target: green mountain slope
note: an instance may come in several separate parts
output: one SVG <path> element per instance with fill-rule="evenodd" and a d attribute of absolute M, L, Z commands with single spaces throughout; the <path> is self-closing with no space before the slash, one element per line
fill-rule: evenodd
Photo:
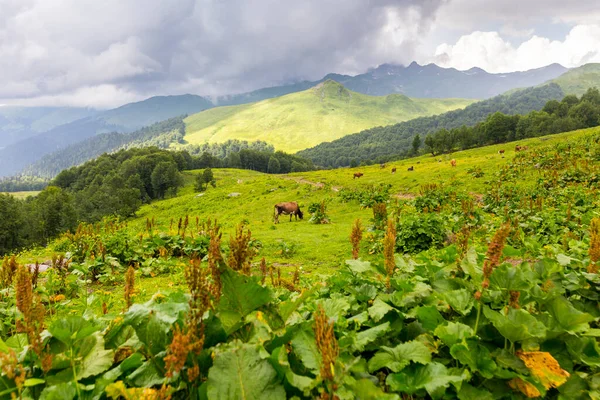
<path fill-rule="evenodd" d="M 305 149 L 323 142 L 337 139 L 351 133 L 376 126 L 392 124 L 422 116 L 438 114 L 451 110 L 463 108 L 475 101 L 464 99 L 417 99 L 398 94 L 379 97 L 366 95 L 350 91 L 337 82 L 329 80 L 310 89 L 280 97 L 244 105 L 215 108 L 191 116 L 186 119 L 186 142 L 194 144 L 223 142 L 230 139 L 251 140 L 262 140 L 274 145 L 277 150 L 294 151 Z"/>
<path fill-rule="evenodd" d="M 560 86 L 566 94 L 582 95 L 589 87 L 596 87 L 600 88 L 600 63 L 590 63 L 577 68 L 572 69 L 557 78 L 553 79 L 552 82 L 554 82 Z"/>
<path fill-rule="evenodd" d="M 361 160 L 375 160 L 383 162 L 392 157 L 396 157 L 407 154 L 412 147 L 412 139 L 416 134 L 420 134 L 422 139 L 430 132 L 443 128 L 450 129 L 457 128 L 463 125 L 472 126 L 484 120 L 487 116 L 496 112 L 501 112 L 507 114 L 525 114 L 533 110 L 539 110 L 543 108 L 547 101 L 563 99 L 564 93 L 557 84 L 549 84 L 541 87 L 531 88 L 518 91 L 508 95 L 502 95 L 470 105 L 463 109 L 448 112 L 440 115 L 418 118 L 393 125 L 368 129 L 355 134 L 347 135 L 342 138 L 301 151 L 299 155 L 310 159 L 317 165 L 328 167 L 347 166 L 352 159 Z"/>

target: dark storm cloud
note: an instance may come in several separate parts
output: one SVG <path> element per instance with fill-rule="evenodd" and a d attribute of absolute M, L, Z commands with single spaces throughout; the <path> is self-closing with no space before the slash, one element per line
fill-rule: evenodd
<path fill-rule="evenodd" d="M 419 40 L 427 30 L 443 0 L 340 0 L 332 1 L 314 0 L 292 1 L 262 0 L 180 0 L 176 1 L 136 0 L 83 1 L 79 0 L 0 0 L 0 103 L 26 99 L 31 104 L 52 102 L 109 106 L 156 94 L 187 92 L 212 95 L 244 91 L 292 80 L 319 78 L 328 72 L 359 73 L 372 66 L 386 62 L 406 63 L 412 61 Z"/>

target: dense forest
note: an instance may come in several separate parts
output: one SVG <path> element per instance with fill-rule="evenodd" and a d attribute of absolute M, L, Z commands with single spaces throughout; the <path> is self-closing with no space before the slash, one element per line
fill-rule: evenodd
<path fill-rule="evenodd" d="M 310 161 L 281 152 L 259 151 L 247 149 L 229 153 L 223 160 L 206 152 L 196 157 L 185 151 L 169 151 L 155 147 L 146 147 L 122 150 L 101 156 L 80 166 L 67 169 L 58 174 L 39 195 L 23 200 L 19 200 L 10 195 L 0 195 L 0 254 L 31 245 L 42 244 L 61 233 L 75 228 L 79 222 L 96 222 L 107 216 L 133 216 L 142 204 L 174 195 L 183 184 L 182 171 L 197 169 L 227 167 L 249 169 L 267 173 L 284 173 L 314 169 Z"/>
<path fill-rule="evenodd" d="M 430 132 L 444 128 L 449 130 L 463 126 L 472 126 L 485 119 L 488 115 L 498 112 L 509 115 L 524 114 L 534 110 L 541 110 L 549 100 L 559 100 L 564 97 L 564 93 L 558 85 L 553 83 L 544 86 L 525 89 L 472 104 L 461 110 L 452 111 L 436 116 L 419 118 L 389 126 L 372 128 L 331 142 L 321 144 L 313 148 L 301 151 L 297 155 L 311 159 L 316 165 L 328 168 L 346 166 L 359 162 L 372 163 L 383 162 L 412 155 L 412 145 L 413 139 L 417 134 L 424 136 Z"/>
<path fill-rule="evenodd" d="M 453 151 L 466 149 L 491 144 L 503 143 L 522 139 L 592 127 L 600 125 L 600 91 L 595 88 L 591 88 L 579 98 L 574 95 L 565 96 L 562 101 L 552 100 L 548 101 L 541 111 L 532 111 L 524 115 L 509 115 L 498 112 L 488 116 L 485 120 L 472 127 L 463 126 L 449 130 L 444 128 L 427 135 L 424 141 L 426 150 L 434 155 Z M 412 150 L 418 150 L 417 139 Z"/>

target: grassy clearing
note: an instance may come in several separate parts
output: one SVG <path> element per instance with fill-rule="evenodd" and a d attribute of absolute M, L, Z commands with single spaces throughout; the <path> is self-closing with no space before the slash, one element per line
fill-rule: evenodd
<path fill-rule="evenodd" d="M 5 192 L 3 193 L 9 194 L 19 199 L 25 199 L 28 197 L 32 196 L 36 196 L 41 192 L 39 191 L 19 191 L 17 192 Z"/>
<path fill-rule="evenodd" d="M 466 99 L 412 99 L 402 95 L 393 95 L 377 97 L 351 92 L 336 82 L 328 81 L 317 87 L 304 91 L 245 105 L 214 108 L 191 116 L 186 119 L 186 142 L 194 144 L 223 142 L 230 139 L 251 140 L 263 140 L 274 145 L 276 149 L 291 152 L 297 151 L 356 132 L 376 126 L 392 124 L 422 116 L 438 114 L 464 107 L 475 101 Z"/>

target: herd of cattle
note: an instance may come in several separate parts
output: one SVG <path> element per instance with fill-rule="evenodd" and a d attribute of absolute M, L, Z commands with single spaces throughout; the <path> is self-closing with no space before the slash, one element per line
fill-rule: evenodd
<path fill-rule="evenodd" d="M 303 219 L 303 214 L 296 202 L 283 202 L 275 205 L 275 214 L 274 219 L 275 223 L 279 223 L 279 215 L 290 215 L 290 223 L 294 215 L 297 222 L 298 218 Z M 528 150 L 528 146 L 515 145 L 515 152 L 519 152 Z M 365 175 L 361 172 L 356 172 L 352 174 L 354 179 L 360 178 Z M 455 159 L 452 159 L 450 162 L 451 167 L 456 167 L 457 163 Z M 504 157 L 505 151 L 504 149 L 501 149 L 497 152 Z M 394 167 L 391 169 L 391 173 L 395 174 L 398 168 Z M 407 171 L 414 171 L 414 166 L 407 167 Z M 383 169 L 386 168 L 386 163 L 382 163 L 379 168 Z M 441 159 L 437 161 L 441 163 Z"/>

